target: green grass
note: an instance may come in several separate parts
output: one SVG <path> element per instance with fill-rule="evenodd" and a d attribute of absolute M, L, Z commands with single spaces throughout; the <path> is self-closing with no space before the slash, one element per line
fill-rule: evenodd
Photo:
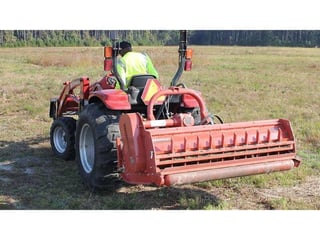
<path fill-rule="evenodd" d="M 0 49 L 0 179 L 1 183 L 0 194 L 0 209 L 205 209 L 209 210 L 226 209 L 320 209 L 317 196 L 306 201 L 285 195 L 276 198 L 260 196 L 259 190 L 285 188 L 289 190 L 293 187 L 307 182 L 310 177 L 320 175 L 320 124 L 319 103 L 320 49 L 315 48 L 237 47 L 204 47 L 194 46 L 193 71 L 183 73 L 181 81 L 191 88 L 201 91 L 210 112 L 220 115 L 227 122 L 259 120 L 274 118 L 286 118 L 290 120 L 296 137 L 298 155 L 304 160 L 299 168 L 287 172 L 220 180 L 169 188 L 158 188 L 146 186 L 131 186 L 119 182 L 112 192 L 96 194 L 91 193 L 82 185 L 74 162 L 65 162 L 54 157 L 50 149 L 49 132 L 52 121 L 48 116 L 49 99 L 60 94 L 62 83 L 86 75 L 94 82 L 104 75 L 103 66 L 103 48 L 26 48 Z M 138 47 L 135 49 L 146 51 L 151 57 L 160 74 L 160 79 L 163 84 L 168 86 L 177 68 L 177 47 Z"/>

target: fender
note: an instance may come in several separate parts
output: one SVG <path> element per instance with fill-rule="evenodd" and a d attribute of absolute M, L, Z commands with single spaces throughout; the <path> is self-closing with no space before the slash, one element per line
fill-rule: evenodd
<path fill-rule="evenodd" d="M 92 94 L 90 94 L 89 99 L 89 103 L 94 102 L 98 99 L 102 102 L 103 102 L 106 107 L 107 108 L 111 110 L 131 110 L 131 106 L 129 102 L 128 95 L 123 91 L 119 89 L 103 89 L 105 90 L 100 90 L 96 91 Z"/>

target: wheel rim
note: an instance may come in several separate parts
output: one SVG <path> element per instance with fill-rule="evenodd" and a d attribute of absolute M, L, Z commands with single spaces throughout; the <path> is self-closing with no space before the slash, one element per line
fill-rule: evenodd
<path fill-rule="evenodd" d="M 53 139 L 54 145 L 56 149 L 59 153 L 64 153 L 66 151 L 67 145 L 66 137 L 66 133 L 62 127 L 56 127 L 53 134 Z"/>
<path fill-rule="evenodd" d="M 90 173 L 93 169 L 94 161 L 94 147 L 95 149 L 93 135 L 91 127 L 87 124 L 84 124 L 81 130 L 79 141 L 79 151 L 81 162 L 83 168 L 86 173 Z"/>

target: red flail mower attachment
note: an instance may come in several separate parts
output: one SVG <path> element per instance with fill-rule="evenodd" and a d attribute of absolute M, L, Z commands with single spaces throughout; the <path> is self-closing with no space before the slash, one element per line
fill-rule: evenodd
<path fill-rule="evenodd" d="M 155 184 L 159 186 L 191 183 L 219 179 L 289 170 L 300 165 L 300 161 L 296 158 L 295 141 L 289 120 L 282 119 L 235 123 L 192 126 L 193 122 L 190 114 L 178 114 L 171 119 L 159 120 L 154 120 L 152 113 L 148 110 L 148 120 L 144 119 L 137 113 L 131 113 L 122 115 L 120 122 L 121 139 L 117 139 L 118 161 L 118 167 L 123 170 L 122 177 L 126 182 L 134 184 Z M 206 117 L 206 111 L 202 106 L 202 100 L 193 90 L 181 89 L 182 93 L 175 89 L 169 89 L 161 92 L 151 99 L 150 109 L 158 96 L 173 94 L 186 94 L 194 96 L 199 103 L 202 119 Z"/>

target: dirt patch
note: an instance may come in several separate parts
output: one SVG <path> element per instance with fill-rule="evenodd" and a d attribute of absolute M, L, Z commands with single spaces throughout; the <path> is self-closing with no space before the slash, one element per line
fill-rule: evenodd
<path fill-rule="evenodd" d="M 220 209 L 261 210 L 284 209 L 320 209 L 320 176 L 311 176 L 303 182 L 294 186 L 265 188 L 258 188 L 248 185 L 240 187 L 215 187 L 205 188 L 191 184 L 172 187 L 159 188 L 150 186 L 136 185 L 138 186 L 122 185 L 115 192 L 122 194 L 130 194 L 138 197 L 143 201 L 149 198 L 149 202 L 158 203 L 156 204 L 150 204 L 150 208 L 155 209 L 183 209 L 192 207 L 193 203 L 195 208 Z M 149 206 L 145 205 L 147 209 Z"/>
<path fill-rule="evenodd" d="M 307 204 L 314 204 L 316 208 L 316 209 L 320 209 L 320 202 L 317 200 L 320 200 L 320 177 L 316 176 L 312 176 L 312 177 L 307 178 L 304 182 L 298 185 L 291 187 L 279 187 L 270 189 L 266 189 L 256 190 L 257 193 L 266 198 L 271 199 L 284 199 L 284 198 L 288 199 L 292 201 L 301 202 L 303 202 Z"/>

